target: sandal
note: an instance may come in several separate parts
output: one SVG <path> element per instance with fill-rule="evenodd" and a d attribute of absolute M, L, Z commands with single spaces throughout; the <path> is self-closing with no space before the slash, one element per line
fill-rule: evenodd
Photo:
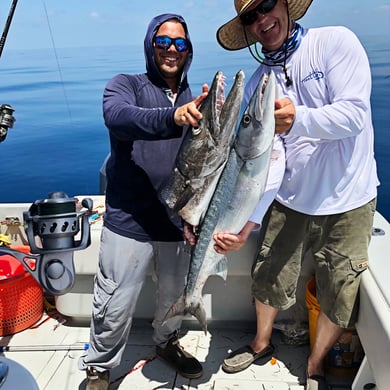
<path fill-rule="evenodd" d="M 274 351 L 274 345 L 270 344 L 258 353 L 254 352 L 251 346 L 247 345 L 238 349 L 230 354 L 224 361 L 222 367 L 223 370 L 228 373 L 235 373 L 243 370 L 247 368 L 258 359 L 271 355 Z"/>

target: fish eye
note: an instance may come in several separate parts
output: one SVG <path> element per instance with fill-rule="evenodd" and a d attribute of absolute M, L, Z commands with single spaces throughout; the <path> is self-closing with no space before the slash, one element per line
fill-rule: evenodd
<path fill-rule="evenodd" d="M 242 119 L 242 121 L 244 125 L 248 125 L 251 121 L 251 116 L 249 114 L 245 114 Z"/>
<path fill-rule="evenodd" d="M 192 127 L 192 132 L 194 136 L 196 136 L 200 134 L 202 130 L 201 129 L 200 127 Z"/>

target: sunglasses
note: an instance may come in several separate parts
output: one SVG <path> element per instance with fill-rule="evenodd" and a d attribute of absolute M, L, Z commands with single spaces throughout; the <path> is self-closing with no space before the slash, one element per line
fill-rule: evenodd
<path fill-rule="evenodd" d="M 240 16 L 241 21 L 244 26 L 248 26 L 254 23 L 257 19 L 257 14 L 266 14 L 272 11 L 276 5 L 278 0 L 264 0 L 255 8 L 241 15 Z"/>
<path fill-rule="evenodd" d="M 189 41 L 187 39 L 183 38 L 171 38 L 167 36 L 155 36 L 154 41 L 155 47 L 159 49 L 168 50 L 173 43 L 175 47 L 178 52 L 183 52 L 188 50 L 190 45 Z"/>

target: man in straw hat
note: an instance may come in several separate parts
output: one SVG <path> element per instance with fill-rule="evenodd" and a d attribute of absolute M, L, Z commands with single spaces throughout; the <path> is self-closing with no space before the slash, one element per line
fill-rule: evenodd
<path fill-rule="evenodd" d="M 274 349 L 271 343 L 272 326 L 279 310 L 284 310 L 296 303 L 296 292 L 303 256 L 307 250 L 311 250 L 316 278 L 317 297 L 320 307 L 315 338 L 307 365 L 306 389 L 327 389 L 323 364 L 325 357 L 345 329 L 354 325 L 357 317 L 359 284 L 362 272 L 368 267 L 368 249 L 376 203 L 378 181 L 374 153 L 374 138 L 370 106 L 371 78 L 367 55 L 355 35 L 344 27 L 303 28 L 296 21 L 305 14 L 312 0 L 235 0 L 236 16 L 217 30 L 217 40 L 226 50 L 236 50 L 248 47 L 251 54 L 260 64 L 248 83 L 246 89 L 246 100 L 250 96 L 263 73 L 273 70 L 277 78 L 279 100 L 275 102 L 276 133 L 283 139 L 286 155 L 286 165 L 283 179 L 275 200 L 267 213 L 263 239 L 253 270 L 252 292 L 255 298 L 257 317 L 257 334 L 250 344 L 231 353 L 223 362 L 225 372 L 238 372 L 248 367 L 259 358 L 272 354 Z M 214 236 L 217 252 L 224 253 L 241 248 L 256 223 L 250 220 L 239 235 L 220 232 Z"/>

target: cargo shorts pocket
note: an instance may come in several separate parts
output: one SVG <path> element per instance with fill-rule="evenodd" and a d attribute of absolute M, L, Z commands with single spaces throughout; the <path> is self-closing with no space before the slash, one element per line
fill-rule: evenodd
<path fill-rule="evenodd" d="M 255 255 L 251 270 L 251 275 L 253 279 L 255 275 L 258 271 L 263 262 L 268 259 L 271 255 L 272 251 L 270 246 L 263 244 Z"/>
<path fill-rule="evenodd" d="M 368 260 L 366 258 L 362 259 L 358 258 L 360 259 L 350 259 L 351 268 L 358 274 L 367 269 L 369 264 Z"/>
<path fill-rule="evenodd" d="M 93 303 L 93 309 L 94 317 L 99 320 L 103 319 L 107 311 L 108 306 L 114 293 L 118 286 L 118 284 L 108 278 L 104 276 L 99 267 L 97 273 L 95 277 L 95 289 Z"/>

